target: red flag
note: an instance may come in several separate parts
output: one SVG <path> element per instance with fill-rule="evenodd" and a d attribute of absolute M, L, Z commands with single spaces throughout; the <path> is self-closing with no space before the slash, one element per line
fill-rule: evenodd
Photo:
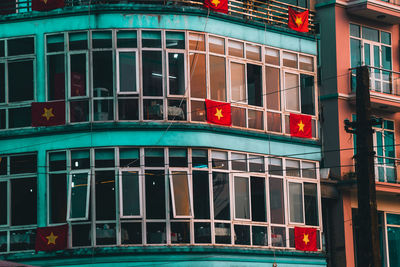
<path fill-rule="evenodd" d="M 214 101 L 206 99 L 205 102 L 206 106 L 207 122 L 222 125 L 230 126 L 231 124 L 231 106 L 229 103 L 221 102 Z"/>
<path fill-rule="evenodd" d="M 297 250 L 308 251 L 317 251 L 317 232 L 315 228 L 308 228 L 296 227 L 294 228 L 295 242 L 295 247 Z"/>
<path fill-rule="evenodd" d="M 36 235 L 35 251 L 51 251 L 62 250 L 67 248 L 68 228 L 67 224 L 59 226 L 37 228 Z"/>
<path fill-rule="evenodd" d="M 33 102 L 31 107 L 32 109 L 31 114 L 32 112 L 32 127 L 45 126 L 50 126 L 61 125 L 65 124 L 65 101 L 53 101 L 51 102 Z"/>
<path fill-rule="evenodd" d="M 204 0 L 204 7 L 215 11 L 227 14 L 228 12 L 228 0 Z"/>
<path fill-rule="evenodd" d="M 308 115 L 296 114 L 291 113 L 289 118 L 290 122 L 290 135 L 294 137 L 311 138 L 312 138 L 312 133 L 311 116 Z"/>
<path fill-rule="evenodd" d="M 289 7 L 288 10 L 288 27 L 296 31 L 303 32 L 308 32 L 308 25 L 309 11 L 307 10 L 303 12 L 298 12 Z"/>
<path fill-rule="evenodd" d="M 32 0 L 32 10 L 35 11 L 47 11 L 59 8 L 63 8 L 64 6 L 64 0 Z"/>

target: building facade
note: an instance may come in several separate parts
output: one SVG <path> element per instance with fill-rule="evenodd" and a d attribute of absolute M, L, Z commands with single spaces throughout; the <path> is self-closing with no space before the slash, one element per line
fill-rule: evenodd
<path fill-rule="evenodd" d="M 370 97 L 373 115 L 383 120 L 383 125 L 374 127 L 374 157 L 380 242 L 382 266 L 399 266 L 400 258 L 398 253 L 399 241 L 399 222 L 400 206 L 398 202 L 399 184 L 399 174 L 398 163 L 399 153 L 397 145 L 399 138 L 399 61 L 399 7 L 397 2 L 387 1 L 359 1 L 323 2 L 316 4 L 320 23 L 321 41 L 321 108 L 324 121 L 322 129 L 324 166 L 330 169 L 330 179 L 323 184 L 337 183 L 337 199 L 327 198 L 323 202 L 323 208 L 327 210 L 325 221 L 329 222 L 327 234 L 327 244 L 330 256 L 328 262 L 334 266 L 356 266 L 357 229 L 356 225 L 357 203 L 357 196 L 355 170 L 355 137 L 345 131 L 344 120 L 356 121 L 356 112 L 355 93 L 357 89 L 355 68 L 362 65 L 367 65 L 370 73 Z"/>
<path fill-rule="evenodd" d="M 184 1 L 65 1 L 65 7 L 45 12 L 31 11 L 30 1 L 9 1 L 0 19 L 0 259 L 34 265 L 81 266 L 94 264 L 120 266 L 173 264 L 177 266 L 273 266 L 326 266 L 322 237 L 323 233 L 319 167 L 321 156 L 318 110 L 317 73 L 317 45 L 313 13 L 310 17 L 310 33 L 300 34 L 286 29 L 288 3 L 278 3 L 273 8 L 261 2 L 229 2 L 229 13 L 225 15 L 205 10 L 200 2 Z M 60 101 L 65 101 L 66 124 L 57 126 L 32 127 L 32 102 Z M 57 226 L 68 224 L 68 249 L 53 252 L 34 252 L 37 227 Z M 206 122 L 204 103 L 206 99 L 231 103 L 232 126 L 212 125 Z M 317 229 L 318 252 L 299 252 L 294 249 L 294 226 L 304 226 Z M 312 116 L 312 139 L 290 137 L 290 113 Z M 300 8 L 309 8 L 309 3 L 289 3 Z"/>

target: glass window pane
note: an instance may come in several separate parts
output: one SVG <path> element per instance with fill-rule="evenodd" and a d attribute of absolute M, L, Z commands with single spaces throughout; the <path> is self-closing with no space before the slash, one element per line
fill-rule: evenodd
<path fill-rule="evenodd" d="M 100 51 L 102 52 L 96 51 L 98 52 L 93 52 L 93 88 L 94 92 L 93 93 L 94 97 L 106 97 L 113 96 L 114 86 L 113 75 L 113 56 L 111 51 Z M 133 76 L 135 75 L 130 74 Z"/>
<path fill-rule="evenodd" d="M 205 50 L 205 39 L 204 34 L 189 33 L 189 46 L 190 50 L 206 51 Z"/>
<path fill-rule="evenodd" d="M 91 229 L 91 224 L 85 224 L 81 225 L 72 225 L 72 245 L 73 247 L 90 246 L 91 244 L 91 236 L 92 238 Z"/>
<path fill-rule="evenodd" d="M 169 166 L 172 167 L 187 167 L 188 165 L 187 153 L 187 149 L 176 149 L 170 148 L 169 151 Z"/>
<path fill-rule="evenodd" d="M 350 36 L 359 37 L 360 37 L 360 26 L 358 25 L 350 24 Z"/>
<path fill-rule="evenodd" d="M 161 99 L 144 99 L 143 102 L 143 112 L 144 120 L 163 120 L 163 100 Z"/>
<path fill-rule="evenodd" d="M 267 107 L 268 109 L 279 110 L 280 110 L 280 71 L 278 68 L 266 67 L 266 89 Z"/>
<path fill-rule="evenodd" d="M 400 227 L 400 214 L 393 214 L 387 213 L 386 216 L 387 224 L 395 225 L 399 225 Z"/>
<path fill-rule="evenodd" d="M 75 173 L 70 176 L 71 182 L 70 193 L 70 206 L 69 219 L 82 219 L 87 218 L 88 214 L 88 197 L 90 185 L 89 184 L 90 181 L 88 173 Z"/>
<path fill-rule="evenodd" d="M 121 243 L 124 244 L 142 244 L 142 223 L 138 222 L 130 222 L 128 223 L 121 223 Z"/>
<path fill-rule="evenodd" d="M 5 42 L 4 40 L 0 40 L 0 57 L 4 57 L 5 55 Z"/>
<path fill-rule="evenodd" d="M 271 178 L 269 179 L 270 201 L 270 202 L 271 223 L 284 224 L 285 222 L 285 213 L 284 200 L 283 187 L 283 183 L 282 179 L 276 178 Z"/>
<path fill-rule="evenodd" d="M 93 101 L 94 111 L 93 118 L 94 116 L 94 121 L 109 121 L 114 119 L 114 113 L 113 115 L 114 110 L 113 105 L 114 101 L 111 99 L 104 99 L 102 100 L 95 100 Z M 97 89 L 101 89 L 103 90 L 105 88 L 94 88 Z"/>
<path fill-rule="evenodd" d="M 116 233 L 115 224 L 111 223 L 107 223 L 103 224 L 96 224 L 96 245 L 109 245 L 116 244 Z"/>
<path fill-rule="evenodd" d="M 185 93 L 185 65 L 184 54 L 182 53 L 169 53 L 168 56 L 168 60 L 169 74 L 168 78 L 169 86 L 169 93 L 173 95 L 184 95 Z"/>
<path fill-rule="evenodd" d="M 71 73 L 70 82 L 71 91 L 70 93 L 72 97 L 77 96 L 85 96 L 87 95 L 86 90 L 86 72 L 87 74 L 86 67 L 86 54 L 75 54 L 70 56 L 70 69 Z"/>
<path fill-rule="evenodd" d="M 34 85 L 33 60 L 25 60 L 27 61 L 9 62 L 8 65 L 8 91 L 9 95 L 8 96 L 9 102 L 14 102 L 30 100 L 34 100 Z M 23 77 L 23 79 L 20 78 Z"/>
<path fill-rule="evenodd" d="M 297 63 L 297 54 L 285 52 L 283 52 L 283 65 L 287 67 L 296 68 L 298 68 Z"/>
<path fill-rule="evenodd" d="M 185 49 L 185 34 L 184 32 L 180 32 L 168 31 L 166 33 L 166 48 L 169 49 Z"/>
<path fill-rule="evenodd" d="M 139 167 L 140 165 L 139 149 L 133 148 L 122 148 L 118 151 L 120 151 L 119 158 L 120 156 L 120 167 Z"/>
<path fill-rule="evenodd" d="M 67 207 L 67 176 L 64 172 L 60 174 L 50 174 L 49 177 L 49 223 L 62 223 L 66 221 Z"/>
<path fill-rule="evenodd" d="M 211 95 L 211 99 L 219 101 L 226 101 L 226 96 L 225 65 L 225 60 L 223 57 L 211 56 L 209 57 L 210 61 L 210 81 Z"/>
<path fill-rule="evenodd" d="M 247 165 L 246 154 L 242 154 L 232 153 L 231 156 L 232 169 L 234 170 L 238 170 L 247 171 Z"/>
<path fill-rule="evenodd" d="M 147 148 L 149 149 L 145 149 L 145 166 L 148 167 L 164 167 L 164 149 L 152 148 Z"/>
<path fill-rule="evenodd" d="M 192 215 L 191 209 L 188 177 L 186 172 L 172 171 L 171 174 L 171 189 L 174 211 L 176 217 L 181 216 L 187 217 Z"/>
<path fill-rule="evenodd" d="M 10 172 L 11 174 L 32 173 L 36 173 L 37 171 L 37 156 L 33 154 L 29 154 L 31 155 L 22 155 L 10 156 Z"/>
<path fill-rule="evenodd" d="M 266 194 L 265 187 L 265 178 L 263 177 L 251 177 L 251 207 L 252 221 L 265 222 L 267 221 Z"/>
<path fill-rule="evenodd" d="M 46 36 L 47 44 L 47 52 L 55 52 L 64 51 L 64 34 L 59 34 L 55 35 L 48 35 Z"/>
<path fill-rule="evenodd" d="M 81 100 L 79 101 L 71 101 L 70 104 L 70 122 L 72 123 L 79 122 L 83 122 L 88 121 L 89 117 L 89 104 L 87 100 Z"/>
<path fill-rule="evenodd" d="M 249 59 L 259 61 L 261 60 L 261 47 L 256 45 L 254 45 L 246 44 L 246 58 Z"/>
<path fill-rule="evenodd" d="M 300 177 L 300 162 L 296 160 L 286 160 L 286 174 L 287 176 L 291 176 Z"/>
<path fill-rule="evenodd" d="M 117 47 L 120 48 L 136 48 L 137 46 L 137 33 L 138 32 L 129 30 L 127 31 L 123 30 L 125 31 L 118 31 L 117 34 Z"/>
<path fill-rule="evenodd" d="M 205 109 L 205 105 L 203 101 L 191 101 L 191 120 L 194 121 L 200 121 L 204 122 L 206 119 Z"/>
<path fill-rule="evenodd" d="M 210 212 L 209 189 L 209 180 L 207 171 L 193 171 L 193 191 L 194 213 L 194 219 L 210 219 Z"/>
<path fill-rule="evenodd" d="M 280 132 L 282 131 L 282 122 L 281 115 L 280 113 L 268 112 L 267 113 L 267 131 Z"/>
<path fill-rule="evenodd" d="M 230 220 L 230 207 L 229 184 L 229 176 L 227 173 L 213 172 L 213 192 L 214 214 L 214 218 L 218 220 Z"/>
<path fill-rule="evenodd" d="M 203 54 L 197 54 L 191 53 L 190 56 L 190 81 L 191 93 L 191 97 L 204 98 L 206 98 L 206 63 L 205 55 Z"/>
<path fill-rule="evenodd" d="M 7 192 L 8 192 L 7 184 L 8 186 L 7 182 L 0 182 L 0 225 L 3 225 L 7 224 L 8 218 L 7 212 L 8 204 L 8 196 Z M 1 241 L 1 236 L 0 239 Z M 1 247 L 0 250 L 1 252 Z"/>
<path fill-rule="evenodd" d="M 122 216 L 141 216 L 140 203 L 140 190 L 139 175 L 138 171 L 122 171 L 121 174 L 122 198 Z"/>
<path fill-rule="evenodd" d="M 263 114 L 265 114 L 261 111 L 248 109 L 248 128 L 263 130 L 264 128 L 264 123 Z"/>
<path fill-rule="evenodd" d="M 0 156 L 0 175 L 6 175 L 7 173 L 8 158 L 5 156 Z"/>
<path fill-rule="evenodd" d="M 319 224 L 318 202 L 317 185 L 318 184 L 310 183 L 304 183 L 304 195 L 305 217 L 305 224 L 307 225 L 318 226 Z"/>
<path fill-rule="evenodd" d="M 246 103 L 247 101 L 246 95 L 245 74 L 245 66 L 246 65 L 237 63 L 231 62 L 231 97 L 232 101 L 237 102 L 242 102 Z"/>
<path fill-rule="evenodd" d="M 215 242 L 218 244 L 231 244 L 231 224 L 227 223 L 215 223 Z"/>
<path fill-rule="evenodd" d="M 225 169 L 227 170 L 229 166 L 228 163 L 228 155 L 226 152 L 218 151 L 212 151 L 212 167 L 216 169 Z"/>
<path fill-rule="evenodd" d="M 5 78 L 6 80 L 5 73 L 5 65 L 4 63 L 0 63 L 0 103 L 4 103 L 5 101 Z"/>
<path fill-rule="evenodd" d="M 278 66 L 280 65 L 280 61 L 279 50 L 272 49 L 270 48 L 266 48 L 265 51 L 265 62 L 269 64 L 278 65 Z"/>
<path fill-rule="evenodd" d="M 5 232 L 0 232 L 0 252 L 6 252 L 7 250 L 7 245 L 8 241 L 7 240 L 8 232 L 4 231 Z"/>
<path fill-rule="evenodd" d="M 96 149 L 95 152 L 95 167 L 97 168 L 114 167 L 115 165 L 114 159 L 115 157 L 114 153 L 114 149 Z"/>
<path fill-rule="evenodd" d="M 13 108 L 8 110 L 8 127 L 11 128 L 30 127 L 31 125 L 31 108 L 29 107 L 24 107 L 22 108 Z"/>
<path fill-rule="evenodd" d="M 10 250 L 13 251 L 30 250 L 34 250 L 35 248 L 35 239 L 36 231 L 35 231 L 31 229 L 30 230 L 26 230 L 14 231 L 10 232 Z"/>
<path fill-rule="evenodd" d="M 300 55 L 299 58 L 299 68 L 306 71 L 314 71 L 314 61 L 312 57 L 311 57 Z"/>
<path fill-rule="evenodd" d="M 138 120 L 139 118 L 139 106 L 138 99 L 136 98 L 122 98 L 118 99 L 118 120 Z"/>
<path fill-rule="evenodd" d="M 285 73 L 285 87 L 284 91 L 286 107 L 286 110 L 299 111 L 300 111 L 299 94 L 299 75 L 297 74 Z"/>
<path fill-rule="evenodd" d="M 252 239 L 253 245 L 258 246 L 268 246 L 268 227 L 258 226 L 252 226 Z"/>
<path fill-rule="evenodd" d="M 159 31 L 142 31 L 142 47 L 155 48 L 161 48 L 161 32 Z"/>
<path fill-rule="evenodd" d="M 400 243 L 400 228 L 398 227 L 387 227 L 388 244 L 388 248 L 389 260 L 390 266 L 399 266 L 400 264 L 400 249 L 399 251 Z"/>
<path fill-rule="evenodd" d="M 219 38 L 214 36 L 209 36 L 209 48 L 210 52 L 215 53 L 221 54 L 225 54 L 225 41 L 223 38 Z"/>
<path fill-rule="evenodd" d="M 248 225 L 234 225 L 234 227 L 235 239 L 234 237 L 235 244 L 240 245 L 250 245 L 250 226 Z"/>
<path fill-rule="evenodd" d="M 61 100 L 65 99 L 65 63 L 64 54 L 59 55 L 52 55 L 47 57 L 48 61 L 47 60 L 48 66 L 48 100 Z"/>
<path fill-rule="evenodd" d="M 195 239 L 195 243 L 211 243 L 211 228 L 210 223 L 196 223 L 195 221 L 194 226 L 194 231 Z"/>
<path fill-rule="evenodd" d="M 262 79 L 262 67 L 258 65 L 248 64 L 247 65 L 247 96 L 248 104 L 251 105 L 262 107 L 263 106 Z"/>
<path fill-rule="evenodd" d="M 311 162 L 302 162 L 302 177 L 309 178 L 316 178 L 316 164 Z"/>
<path fill-rule="evenodd" d="M 283 172 L 282 159 L 278 158 L 268 158 L 268 168 L 269 174 L 274 175 L 278 175 L 282 176 L 283 174 Z"/>
<path fill-rule="evenodd" d="M 361 41 L 359 40 L 354 39 L 350 38 L 351 57 L 351 68 L 353 68 L 361 65 Z"/>
<path fill-rule="evenodd" d="M 189 244 L 190 242 L 190 226 L 189 222 L 171 222 L 171 243 L 174 244 Z"/>
<path fill-rule="evenodd" d="M 165 244 L 166 242 L 166 228 L 165 223 L 148 223 L 146 224 L 147 236 L 147 243 L 150 244 Z"/>
<path fill-rule="evenodd" d="M 110 31 L 93 31 L 92 34 L 92 44 L 93 48 L 111 48 L 112 46 L 112 32 Z"/>
<path fill-rule="evenodd" d="M 382 66 L 384 69 L 391 70 L 392 68 L 392 56 L 391 47 L 383 46 L 381 46 L 382 54 Z"/>
<path fill-rule="evenodd" d="M 242 42 L 232 41 L 234 40 L 229 40 L 228 42 L 228 46 L 229 52 L 228 52 L 230 56 L 243 57 L 244 45 Z"/>
<path fill-rule="evenodd" d="M 249 187 L 249 178 L 245 177 L 240 177 L 236 176 L 235 178 L 234 176 L 235 198 L 235 218 L 242 219 L 250 219 L 250 208 Z"/>
<path fill-rule="evenodd" d="M 300 82 L 301 102 L 301 112 L 305 114 L 313 115 L 315 114 L 315 110 L 314 99 L 315 99 L 314 94 L 314 77 L 309 75 L 301 74 L 300 77 Z"/>
<path fill-rule="evenodd" d="M 248 162 L 249 160 L 249 168 L 250 172 L 259 172 L 263 173 L 265 172 L 264 165 L 264 158 L 263 156 L 249 155 Z"/>
<path fill-rule="evenodd" d="M 119 91 L 122 92 L 137 92 L 137 79 L 136 60 L 137 62 L 136 56 L 136 52 L 120 52 L 119 55 Z"/>
<path fill-rule="evenodd" d="M 163 74 L 162 71 L 162 55 L 161 51 L 143 51 L 142 54 L 143 76 L 143 95 L 148 96 L 163 96 L 162 83 Z"/>
<path fill-rule="evenodd" d="M 391 45 L 391 33 L 387 32 L 383 32 L 382 30 L 381 35 L 381 42 L 384 44 Z"/>
<path fill-rule="evenodd" d="M 289 202 L 290 217 L 290 221 L 293 222 L 302 223 L 304 222 L 303 215 L 303 201 L 302 184 L 298 183 L 289 183 L 289 196 L 290 204 Z"/>
<path fill-rule="evenodd" d="M 192 167 L 195 168 L 208 168 L 208 152 L 207 150 L 193 149 L 192 152 Z"/>
<path fill-rule="evenodd" d="M 236 106 L 231 106 L 231 112 L 232 124 L 233 126 L 242 127 L 246 127 L 246 109 L 242 108 L 234 107 Z"/>
<path fill-rule="evenodd" d="M 165 199 L 165 181 L 164 172 L 160 170 L 145 170 L 145 185 L 146 207 L 146 218 L 151 219 L 165 219 L 166 214 Z M 148 236 L 150 231 L 147 228 Z M 165 229 L 164 232 L 165 235 Z"/>
<path fill-rule="evenodd" d="M 7 42 L 8 52 L 8 56 L 24 55 L 29 54 L 34 54 L 34 37 L 25 37 L 23 38 L 9 39 Z"/>
<path fill-rule="evenodd" d="M 277 247 L 286 247 L 286 228 L 282 227 L 271 227 L 271 236 L 272 246 Z"/>
<path fill-rule="evenodd" d="M 378 30 L 362 26 L 362 38 L 365 39 L 377 42 L 379 42 L 379 32 Z"/>
<path fill-rule="evenodd" d="M 88 48 L 87 41 L 87 32 L 81 32 L 77 33 L 69 33 L 69 49 L 72 50 L 84 50 Z"/>
<path fill-rule="evenodd" d="M 73 150 L 75 151 L 71 151 L 71 168 L 74 169 L 86 169 L 90 168 L 90 155 L 89 150 Z"/>
<path fill-rule="evenodd" d="M 15 179 L 11 180 L 11 207 L 10 205 L 11 220 L 10 222 L 12 226 L 23 225 L 29 225 L 37 223 L 37 178 L 24 178 L 22 179 Z"/>

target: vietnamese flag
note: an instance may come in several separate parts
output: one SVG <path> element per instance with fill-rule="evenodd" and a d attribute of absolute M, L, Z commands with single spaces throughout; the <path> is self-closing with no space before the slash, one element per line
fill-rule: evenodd
<path fill-rule="evenodd" d="M 214 11 L 223 13 L 227 14 L 228 12 L 228 0 L 204 0 L 204 2 L 203 6 L 206 8 L 210 9 Z"/>
<path fill-rule="evenodd" d="M 232 124 L 231 121 L 231 107 L 230 103 L 220 102 L 210 100 L 206 99 L 205 101 L 206 107 L 206 114 L 207 122 L 222 125 L 229 126 Z"/>
<path fill-rule="evenodd" d="M 35 251 L 51 251 L 62 250 L 67 248 L 68 228 L 67 224 L 64 225 L 51 227 L 45 227 L 37 228 L 36 235 Z"/>
<path fill-rule="evenodd" d="M 311 116 L 308 115 L 296 114 L 291 113 L 289 118 L 290 122 L 290 134 L 292 137 L 311 138 L 312 138 L 312 133 Z"/>
<path fill-rule="evenodd" d="M 315 228 L 295 227 L 294 229 L 295 243 L 295 247 L 297 250 L 308 251 L 317 251 L 317 232 Z"/>
<path fill-rule="evenodd" d="M 303 12 L 298 12 L 294 10 L 290 7 L 288 7 L 288 27 L 293 30 L 300 32 L 307 32 L 309 31 L 308 27 L 309 11 L 307 10 Z"/>
<path fill-rule="evenodd" d="M 35 11 L 47 11 L 59 8 L 63 8 L 64 6 L 64 0 L 32 0 L 32 10 Z"/>
<path fill-rule="evenodd" d="M 52 101 L 50 102 L 33 102 L 31 106 L 32 112 L 31 110 L 32 116 L 32 127 L 45 126 L 50 126 L 61 125 L 65 124 L 65 101 Z"/>

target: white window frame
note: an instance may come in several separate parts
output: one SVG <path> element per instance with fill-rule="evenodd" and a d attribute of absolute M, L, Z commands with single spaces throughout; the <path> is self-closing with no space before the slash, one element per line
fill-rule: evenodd
<path fill-rule="evenodd" d="M 173 218 L 170 219 L 188 218 L 192 218 L 194 217 L 193 212 L 193 197 L 191 180 L 189 177 L 189 170 L 187 169 L 171 168 L 168 170 L 169 180 L 170 190 L 173 213 Z M 176 207 L 174 191 L 173 172 L 179 172 L 186 173 L 186 177 L 188 185 L 189 201 L 189 203 L 190 215 L 177 215 L 176 212 Z"/>
<path fill-rule="evenodd" d="M 243 104 L 247 105 L 248 101 L 247 82 L 247 63 L 245 62 L 237 61 L 239 60 L 228 59 L 228 66 L 229 68 L 227 72 L 229 73 L 229 84 L 227 84 L 227 86 L 229 89 L 230 102 L 233 104 Z M 245 96 L 245 99 L 233 100 L 232 98 L 233 94 L 232 89 L 232 71 L 231 64 L 239 64 L 244 66 L 244 88 L 243 88 Z"/>
<path fill-rule="evenodd" d="M 300 72 L 297 72 L 284 70 L 282 80 L 283 78 L 283 96 L 281 95 L 284 101 L 284 110 L 287 111 L 297 113 L 301 113 L 301 100 L 300 81 Z M 298 109 L 300 110 L 292 110 L 287 107 L 287 95 L 289 90 L 295 90 L 291 88 L 286 88 L 286 74 L 296 75 L 297 77 L 297 81 L 298 85 L 296 89 L 298 92 Z"/>
<path fill-rule="evenodd" d="M 143 218 L 143 175 L 140 169 L 141 168 L 123 168 L 119 169 L 119 196 L 120 206 L 119 208 L 120 218 Z M 122 173 L 125 172 L 137 172 L 138 176 L 139 186 L 139 215 L 124 215 L 123 212 L 123 192 Z"/>
<path fill-rule="evenodd" d="M 67 221 L 75 221 L 88 220 L 89 214 L 90 197 L 91 185 L 91 180 L 92 176 L 89 170 L 85 170 L 87 171 L 71 171 L 69 175 L 68 176 L 68 191 L 67 212 Z M 72 175 L 74 175 L 75 174 L 87 174 L 87 178 L 88 184 L 87 183 L 86 203 L 86 208 L 85 217 L 83 217 L 71 218 L 70 214 L 71 210 L 71 203 L 72 183 Z"/>

